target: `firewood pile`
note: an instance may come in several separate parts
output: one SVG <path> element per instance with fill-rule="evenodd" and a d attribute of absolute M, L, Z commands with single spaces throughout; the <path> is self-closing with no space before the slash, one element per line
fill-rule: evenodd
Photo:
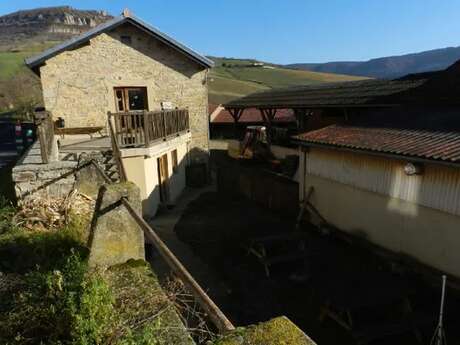
<path fill-rule="evenodd" d="M 70 223 L 70 216 L 87 216 L 93 212 L 95 203 L 94 199 L 76 190 L 72 190 L 65 198 L 51 198 L 39 197 L 25 201 L 21 205 L 19 210 L 12 219 L 13 226 L 22 227 L 36 231 L 51 231 L 59 229 Z"/>

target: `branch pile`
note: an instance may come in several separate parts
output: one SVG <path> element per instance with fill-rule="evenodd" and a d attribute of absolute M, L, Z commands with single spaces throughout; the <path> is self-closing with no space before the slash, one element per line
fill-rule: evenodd
<path fill-rule="evenodd" d="M 73 189 L 65 198 L 53 198 L 39 197 L 23 202 L 19 210 L 12 219 L 13 226 L 22 227 L 36 231 L 55 231 L 70 223 L 70 215 L 75 216 L 84 216 L 93 212 L 95 200 Z"/>

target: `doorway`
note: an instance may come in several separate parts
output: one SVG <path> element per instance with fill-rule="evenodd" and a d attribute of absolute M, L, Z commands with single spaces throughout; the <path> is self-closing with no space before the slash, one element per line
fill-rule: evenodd
<path fill-rule="evenodd" d="M 133 111 L 148 110 L 147 87 L 117 87 L 114 89 L 115 93 L 115 99 L 117 112 L 126 112 Z"/>
<path fill-rule="evenodd" d="M 160 199 L 161 203 L 166 204 L 168 203 L 169 199 L 169 186 L 168 165 L 168 161 L 167 154 L 165 154 L 158 158 L 157 157 L 158 175 L 158 180 L 160 192 Z"/>

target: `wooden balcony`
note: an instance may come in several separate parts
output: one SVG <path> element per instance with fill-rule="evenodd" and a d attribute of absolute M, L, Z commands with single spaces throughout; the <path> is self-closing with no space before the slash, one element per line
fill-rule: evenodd
<path fill-rule="evenodd" d="M 189 116 L 187 108 L 178 110 L 148 111 L 143 111 L 116 113 L 109 113 L 109 119 L 114 124 L 114 137 L 118 144 L 119 148 L 148 147 L 156 143 L 167 140 L 185 133 L 189 132 Z"/>

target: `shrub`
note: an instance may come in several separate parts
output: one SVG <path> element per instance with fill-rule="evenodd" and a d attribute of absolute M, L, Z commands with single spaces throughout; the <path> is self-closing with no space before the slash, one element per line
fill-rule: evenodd
<path fill-rule="evenodd" d="M 108 336 L 113 322 L 113 298 L 109 288 L 102 278 L 96 273 L 88 274 L 86 263 L 74 252 L 68 258 L 62 270 L 55 270 L 45 274 L 38 271 L 27 274 L 25 281 L 25 287 L 14 298 L 13 306 L 8 313 L 4 313 L 0 317 L 0 342 L 8 344 L 44 344 L 93 345 L 100 344 L 104 338 Z"/>

